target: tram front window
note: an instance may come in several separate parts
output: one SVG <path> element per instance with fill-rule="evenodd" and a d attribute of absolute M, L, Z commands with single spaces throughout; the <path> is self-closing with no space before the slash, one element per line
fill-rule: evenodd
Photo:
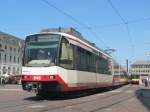
<path fill-rule="evenodd" d="M 45 41 L 42 36 L 42 41 L 38 41 L 38 38 L 34 40 L 37 40 L 35 41 L 28 41 L 26 45 L 25 56 L 26 61 L 25 65 L 28 66 L 51 66 L 56 64 L 57 53 L 59 41 L 59 38 L 55 39 L 52 39 L 47 36 L 48 38 L 47 37 Z"/>

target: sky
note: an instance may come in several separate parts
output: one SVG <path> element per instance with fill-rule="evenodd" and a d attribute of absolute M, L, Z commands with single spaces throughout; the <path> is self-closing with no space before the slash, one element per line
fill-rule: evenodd
<path fill-rule="evenodd" d="M 0 7 L 0 31 L 8 33 L 25 40 L 25 36 L 34 33 L 38 32 L 42 29 L 48 28 L 67 27 L 74 27 L 78 31 L 88 40 L 94 43 L 99 47 L 103 49 L 115 49 L 115 51 L 111 54 L 114 58 L 116 60 L 124 66 L 128 58 L 130 64 L 137 60 L 146 60 L 150 59 L 150 0 L 1 0 Z M 113 5 L 113 8 L 110 3 L 110 1 Z M 50 6 L 51 3 L 54 7 Z"/>

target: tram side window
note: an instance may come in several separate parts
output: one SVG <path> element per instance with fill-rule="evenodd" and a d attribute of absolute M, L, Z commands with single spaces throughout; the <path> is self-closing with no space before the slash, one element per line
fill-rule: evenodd
<path fill-rule="evenodd" d="M 97 73 L 101 73 L 100 63 L 100 59 L 98 57 L 97 60 L 97 66 L 96 68 L 97 70 L 96 69 Z"/>
<path fill-rule="evenodd" d="M 60 55 L 60 58 L 59 63 L 60 61 L 60 66 L 61 66 L 68 69 L 73 69 L 73 46 L 69 44 L 69 42 L 65 39 L 62 40 Z"/>
<path fill-rule="evenodd" d="M 90 73 L 91 69 L 91 53 L 87 51 L 86 50 L 86 55 L 87 67 L 87 71 L 89 71 Z"/>
<path fill-rule="evenodd" d="M 77 68 L 78 70 L 92 72 L 96 72 L 96 56 L 90 52 L 80 47 L 77 47 L 77 54 L 76 52 L 77 58 Z"/>
<path fill-rule="evenodd" d="M 86 62 L 87 64 L 86 59 L 86 51 L 83 49 L 79 47 L 77 47 L 77 55 L 76 53 L 77 57 L 77 69 L 82 71 L 86 71 L 87 67 L 87 66 Z"/>
<path fill-rule="evenodd" d="M 87 59 L 86 57 L 87 61 L 87 71 L 92 72 L 96 72 L 96 60 L 95 55 L 90 52 L 87 51 L 86 54 Z"/>
<path fill-rule="evenodd" d="M 93 54 L 92 53 L 91 60 L 91 70 L 92 72 L 96 72 L 96 56 Z"/>
<path fill-rule="evenodd" d="M 94 54 L 80 47 L 77 47 L 77 53 L 75 54 L 77 57 L 77 70 L 83 71 L 94 72 L 105 74 L 111 74 L 110 72 L 109 63 L 107 59 L 101 58 L 100 58 Z"/>
<path fill-rule="evenodd" d="M 98 64 L 98 72 L 104 74 L 110 74 L 109 68 L 109 64 L 108 60 L 101 58 L 97 61 L 99 61 Z"/>

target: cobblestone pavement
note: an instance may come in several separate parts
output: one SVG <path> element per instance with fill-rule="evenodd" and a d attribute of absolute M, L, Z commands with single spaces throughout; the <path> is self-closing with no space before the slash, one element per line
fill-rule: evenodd
<path fill-rule="evenodd" d="M 77 95 L 75 94 L 71 96 L 64 96 L 58 97 L 60 96 L 54 97 L 43 98 L 41 97 L 35 96 L 35 94 L 23 91 L 22 90 L 21 85 L 5 85 L 4 87 L 0 85 L 0 112 L 150 112 L 150 87 L 146 87 L 138 85 L 128 85 L 115 89 L 111 91 L 101 91 L 98 93 L 90 94 L 90 95 L 86 93 Z"/>

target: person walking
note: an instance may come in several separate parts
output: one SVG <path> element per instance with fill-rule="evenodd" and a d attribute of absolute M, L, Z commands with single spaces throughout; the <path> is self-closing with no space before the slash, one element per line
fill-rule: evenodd
<path fill-rule="evenodd" d="M 147 77 L 144 81 L 145 85 L 145 87 L 148 87 L 148 82 Z"/>
<path fill-rule="evenodd" d="M 1 80 L 1 85 L 4 86 L 5 82 L 5 78 L 3 77 L 0 78 Z"/>

